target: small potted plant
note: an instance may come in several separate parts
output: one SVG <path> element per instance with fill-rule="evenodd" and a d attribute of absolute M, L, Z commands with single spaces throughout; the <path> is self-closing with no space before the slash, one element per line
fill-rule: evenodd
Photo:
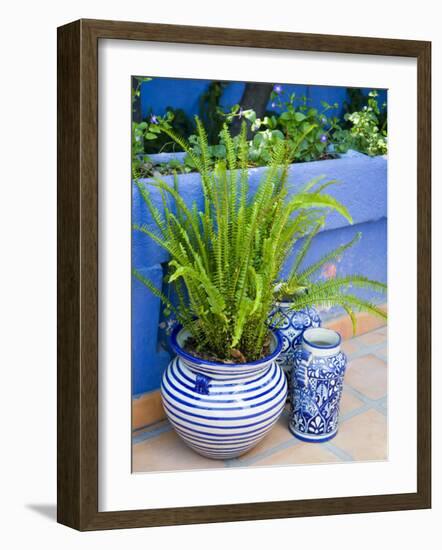
<path fill-rule="evenodd" d="M 230 458 L 243 454 L 263 438 L 277 420 L 284 407 L 287 391 L 286 379 L 276 360 L 282 349 L 282 340 L 278 330 L 269 326 L 269 316 L 274 308 L 279 286 L 278 277 L 295 243 L 315 227 L 321 212 L 332 209 L 351 221 L 351 217 L 345 207 L 321 188 L 316 180 L 289 197 L 287 186 L 289 155 L 284 141 L 277 147 L 265 173 L 255 189 L 249 187 L 248 148 L 244 123 L 236 148 L 226 125 L 222 130 L 226 151 L 226 161 L 221 161 L 213 167 L 209 162 L 207 138 L 203 127 L 197 118 L 200 155 L 196 156 L 186 142 L 168 129 L 164 129 L 190 155 L 199 172 L 204 206 L 188 205 L 179 191 L 177 179 L 172 186 L 156 176 L 149 182 L 136 182 L 156 227 L 135 224 L 134 229 L 145 233 L 169 254 L 167 282 L 174 289 L 176 300 L 172 300 L 135 269 L 134 276 L 160 298 L 179 323 L 172 334 L 171 344 L 176 355 L 164 373 L 161 391 L 166 414 L 178 433 L 190 447 L 199 453 L 212 458 Z M 162 196 L 162 208 L 157 207 L 151 196 L 154 191 Z"/>

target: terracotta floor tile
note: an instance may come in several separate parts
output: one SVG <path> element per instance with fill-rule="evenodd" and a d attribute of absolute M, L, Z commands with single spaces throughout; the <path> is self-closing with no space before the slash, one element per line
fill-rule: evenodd
<path fill-rule="evenodd" d="M 345 415 L 350 412 L 363 406 L 364 403 L 344 388 L 343 394 L 341 399 L 340 408 L 340 416 Z"/>
<path fill-rule="evenodd" d="M 352 336 L 352 328 L 351 323 L 344 317 L 339 317 L 341 318 L 331 320 L 325 323 L 324 326 L 329 329 L 338 332 L 343 340 L 349 340 Z"/>
<path fill-rule="evenodd" d="M 387 418 L 376 410 L 371 409 L 352 418 L 342 423 L 340 427 L 337 436 L 330 442 L 335 446 L 342 449 L 348 453 L 356 460 L 384 460 L 388 458 L 387 453 Z"/>
<path fill-rule="evenodd" d="M 386 321 L 382 319 L 365 312 L 361 312 L 358 316 L 357 325 L 357 334 L 360 335 L 364 334 L 373 330 L 378 329 L 386 325 Z M 386 311 L 386 307 L 380 307 L 385 311 Z"/>
<path fill-rule="evenodd" d="M 383 334 L 377 331 L 373 331 L 362 335 L 358 337 L 358 342 L 362 343 L 363 345 L 368 346 L 378 344 L 383 342 L 386 341 L 386 336 Z"/>
<path fill-rule="evenodd" d="M 364 356 L 350 361 L 348 369 L 345 375 L 345 383 L 349 385 L 371 399 L 378 399 L 384 396 L 387 392 L 387 370 L 385 362 L 371 354 L 368 354 Z"/>
<path fill-rule="evenodd" d="M 386 325 L 382 327 L 377 329 L 376 332 L 385 335 L 387 338 L 388 334 L 388 326 Z"/>
<path fill-rule="evenodd" d="M 263 459 L 256 461 L 252 466 L 275 465 L 284 465 L 307 464 L 340 462 L 339 458 L 326 449 L 319 443 L 309 443 L 299 442 L 288 448 L 277 452 Z"/>
<path fill-rule="evenodd" d="M 357 321 L 357 334 L 361 335 L 374 330 L 384 327 L 386 324 L 385 320 L 375 317 L 367 312 L 362 312 L 358 314 Z M 324 324 L 325 327 L 339 332 L 343 339 L 349 339 L 353 337 L 353 331 L 351 321 L 347 316 L 344 315 L 337 318 L 328 320 Z M 385 306 L 381 306 L 381 309 L 386 310 Z"/>
<path fill-rule="evenodd" d="M 139 472 L 181 470 L 202 469 L 214 468 L 224 468 L 224 462 L 219 460 L 214 460 L 200 456 L 187 446 L 185 444 L 174 431 L 171 431 L 137 444 L 133 446 L 133 472 Z"/>
<path fill-rule="evenodd" d="M 288 417 L 284 415 L 280 417 L 275 425 L 262 441 L 247 453 L 238 458 L 239 460 L 243 459 L 247 460 L 263 452 L 273 448 L 282 443 L 293 440 L 294 438 L 288 428 Z"/>
<path fill-rule="evenodd" d="M 344 340 L 341 345 L 342 350 L 346 355 L 350 356 L 360 350 L 360 346 L 356 340 L 358 339 L 351 339 L 349 340 Z"/>

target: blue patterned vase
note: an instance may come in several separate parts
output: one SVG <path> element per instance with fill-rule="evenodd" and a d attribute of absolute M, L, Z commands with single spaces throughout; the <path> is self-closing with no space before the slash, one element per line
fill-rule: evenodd
<path fill-rule="evenodd" d="M 321 326 L 321 320 L 317 311 L 314 307 L 309 307 L 299 310 L 292 310 L 290 302 L 279 302 L 270 317 L 270 324 L 279 330 L 283 340 L 282 349 L 277 361 L 286 374 L 289 386 L 289 400 L 290 398 L 291 372 L 294 361 L 295 352 L 301 342 L 304 331 L 310 328 L 316 328 Z"/>
<path fill-rule="evenodd" d="M 163 404 L 168 418 L 176 431 L 186 444 L 198 453 L 209 458 L 222 459 L 237 457 L 247 452 L 267 434 L 282 413 L 286 401 L 287 389 L 286 379 L 276 360 L 282 348 L 282 339 L 277 331 L 272 331 L 271 354 L 260 360 L 248 363 L 228 364 L 199 359 L 182 349 L 189 334 L 178 325 L 171 334 L 171 346 L 176 355 L 167 368 L 163 376 L 161 390 Z"/>
<path fill-rule="evenodd" d="M 289 428 L 296 437 L 304 441 L 313 442 L 322 442 L 332 438 L 337 434 L 339 419 L 339 410 L 347 361 L 345 354 L 340 351 L 341 337 L 337 332 L 322 328 L 314 328 L 304 331 L 301 346 L 295 351 L 294 366 L 292 374 L 291 414 Z"/>

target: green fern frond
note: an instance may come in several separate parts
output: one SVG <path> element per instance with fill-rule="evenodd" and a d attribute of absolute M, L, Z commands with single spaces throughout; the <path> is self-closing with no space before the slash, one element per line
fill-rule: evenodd
<path fill-rule="evenodd" d="M 380 293 L 384 293 L 387 287 L 386 284 L 368 278 L 362 275 L 345 275 L 347 276 L 338 277 L 322 281 L 318 281 L 310 284 L 309 288 L 309 292 L 322 291 L 339 291 L 353 287 L 370 290 Z"/>
<path fill-rule="evenodd" d="M 335 180 L 330 180 L 324 183 L 316 188 L 316 192 L 320 193 L 322 192 L 328 187 L 332 185 L 338 185 L 342 183 L 341 181 L 334 179 Z"/>
<path fill-rule="evenodd" d="M 357 319 L 355 314 L 351 307 L 347 305 L 342 306 L 350 318 L 352 325 L 352 329 L 353 335 L 356 335 L 357 331 Z"/>
<path fill-rule="evenodd" d="M 306 293 L 292 297 L 291 308 L 296 310 L 304 308 L 308 306 L 319 306 L 329 308 L 336 306 L 340 306 L 344 308 L 350 308 L 354 310 L 367 312 L 385 320 L 388 316 L 383 310 L 373 303 L 352 294 L 344 293 L 338 289 L 326 288 L 327 287 L 313 289 L 310 287 Z"/>
<path fill-rule="evenodd" d="M 293 277 L 297 275 L 298 270 L 305 257 L 305 256 L 309 249 L 313 239 L 324 225 L 325 220 L 323 217 L 316 225 L 310 233 L 305 238 L 303 244 L 300 248 L 296 256 L 289 278 L 289 281 Z"/>
<path fill-rule="evenodd" d="M 156 297 L 160 299 L 163 304 L 169 309 L 174 312 L 178 319 L 182 321 L 182 317 L 180 312 L 172 303 L 167 296 L 154 285 L 148 278 L 143 276 L 138 270 L 132 268 L 132 275 L 149 289 Z"/>
<path fill-rule="evenodd" d="M 192 149 L 186 140 L 169 128 L 163 125 L 160 126 L 162 132 L 169 136 L 173 141 L 179 145 L 184 152 L 188 155 L 192 162 L 199 172 L 203 172 L 204 168 L 199 157 L 195 155 Z"/>
<path fill-rule="evenodd" d="M 334 179 L 328 180 L 320 185 L 318 184 L 325 179 L 325 175 L 321 175 L 316 177 L 311 180 L 302 188 L 302 192 L 313 192 L 320 193 L 324 191 L 327 187 L 341 183 L 341 181 Z"/>
<path fill-rule="evenodd" d="M 290 159 L 292 160 L 295 156 L 306 137 L 318 126 L 316 124 L 312 124 L 307 126 L 305 131 L 303 133 L 298 139 L 297 141 L 290 144 Z"/>
<path fill-rule="evenodd" d="M 317 261 L 310 265 L 304 270 L 300 272 L 298 276 L 300 280 L 304 280 L 308 278 L 319 270 L 324 264 L 333 260 L 337 258 L 343 254 L 347 249 L 351 248 L 354 244 L 360 240 L 362 233 L 358 232 L 350 241 L 336 248 L 323 256 Z"/>
<path fill-rule="evenodd" d="M 207 134 L 202 123 L 197 115 L 195 118 L 199 147 L 200 145 L 201 155 L 202 167 L 200 171 L 202 176 L 206 175 L 207 172 L 210 166 L 210 155 Z"/>
<path fill-rule="evenodd" d="M 325 175 L 320 175 L 313 178 L 301 187 L 300 192 L 304 193 L 311 192 L 314 188 L 316 186 L 325 179 Z M 331 180 L 332 183 L 336 180 Z"/>
<path fill-rule="evenodd" d="M 166 227 L 164 221 L 160 212 L 156 206 L 153 203 L 151 199 L 150 194 L 146 187 L 137 180 L 134 182 L 137 186 L 144 201 L 148 208 L 153 220 L 154 220 L 162 235 L 164 236 L 166 231 Z"/>
<path fill-rule="evenodd" d="M 298 194 L 290 200 L 291 207 L 295 210 L 299 208 L 307 209 L 310 208 L 329 208 L 336 211 L 344 217 L 349 223 L 353 223 L 352 218 L 346 207 L 339 202 L 338 200 L 331 196 L 326 194 L 313 192 L 313 193 Z"/>

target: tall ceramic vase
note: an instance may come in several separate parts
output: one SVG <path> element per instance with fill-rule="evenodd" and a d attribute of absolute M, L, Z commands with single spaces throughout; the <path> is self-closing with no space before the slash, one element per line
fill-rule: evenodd
<path fill-rule="evenodd" d="M 321 319 L 316 309 L 310 306 L 300 310 L 291 309 L 291 302 L 279 302 L 271 315 L 269 320 L 271 325 L 277 327 L 282 337 L 282 349 L 277 361 L 286 374 L 290 389 L 291 382 L 291 372 L 294 361 L 295 353 L 301 342 L 304 331 L 310 328 L 316 328 L 321 326 Z M 290 398 L 290 390 L 289 391 L 289 400 Z"/>
<path fill-rule="evenodd" d="M 284 407 L 287 393 L 287 381 L 276 360 L 282 349 L 282 339 L 277 331 L 272 331 L 271 354 L 260 360 L 248 363 L 232 364 L 212 362 L 200 359 L 188 353 L 183 346 L 189 334 L 178 325 L 171 334 L 171 345 L 176 355 L 167 368 L 163 376 L 161 391 L 163 403 L 168 418 L 178 434 L 190 447 L 203 456 L 216 459 L 226 459 L 236 457 L 245 453 L 258 443 L 269 431 L 278 419 Z"/>
<path fill-rule="evenodd" d="M 302 337 L 302 343 L 295 353 L 295 361 L 292 376 L 291 416 L 289 425 L 290 429 L 295 436 L 303 441 L 316 442 L 322 442 L 331 439 L 337 434 L 339 422 L 339 410 L 347 361 L 346 357 L 340 350 L 341 337 L 337 332 L 322 328 L 313 328 L 305 331 Z"/>

